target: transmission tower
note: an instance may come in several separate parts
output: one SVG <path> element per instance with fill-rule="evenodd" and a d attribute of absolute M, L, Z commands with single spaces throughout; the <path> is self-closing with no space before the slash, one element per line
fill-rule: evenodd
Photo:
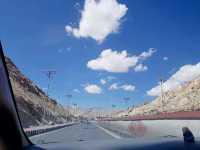
<path fill-rule="evenodd" d="M 48 101 L 49 95 L 50 85 L 51 81 L 56 73 L 56 71 L 54 70 L 42 70 L 41 72 L 45 74 L 48 79 L 47 92 L 46 90 L 47 99 Z M 45 106 L 45 100 L 41 102 L 43 102 L 43 107 L 44 111 L 43 109 L 44 115 L 45 116 L 47 112 L 44 106 Z"/>
<path fill-rule="evenodd" d="M 56 73 L 56 71 L 54 70 L 43 70 L 42 73 L 44 73 L 48 79 L 48 84 L 46 93 L 48 97 L 49 95 L 50 85 L 51 81 L 55 75 Z"/>

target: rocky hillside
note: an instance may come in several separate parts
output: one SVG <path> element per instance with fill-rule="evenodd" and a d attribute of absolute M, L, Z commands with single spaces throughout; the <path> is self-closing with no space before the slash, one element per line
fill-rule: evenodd
<path fill-rule="evenodd" d="M 24 127 L 36 126 L 40 125 L 56 123 L 61 123 L 65 121 L 66 121 L 68 112 L 67 111 L 64 107 L 59 104 L 54 100 L 48 97 L 47 96 L 41 89 L 25 76 L 21 73 L 12 61 L 8 58 L 6 58 L 6 61 L 11 82 L 14 93 L 18 107 L 19 115 L 20 113 L 22 123 Z"/>
<path fill-rule="evenodd" d="M 117 116 L 133 115 L 137 115 L 146 114 L 146 115 L 153 114 L 157 114 L 160 112 L 171 112 L 190 111 L 196 111 L 200 110 L 200 77 L 197 78 L 187 83 L 186 83 L 183 85 L 174 90 L 164 93 L 164 95 L 163 102 L 161 98 L 162 97 L 157 97 L 156 99 L 149 103 L 141 106 L 124 111 L 118 114 Z"/>

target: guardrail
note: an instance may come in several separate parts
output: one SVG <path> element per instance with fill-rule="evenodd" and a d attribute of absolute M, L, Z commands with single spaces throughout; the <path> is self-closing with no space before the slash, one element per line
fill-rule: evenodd
<path fill-rule="evenodd" d="M 179 138 L 183 136 L 182 129 L 183 127 L 187 127 L 191 130 L 195 137 L 199 137 L 200 126 L 200 120 L 144 120 L 142 121 L 99 121 L 98 124 L 103 127 L 123 137 L 170 137 L 179 137 Z"/>
<path fill-rule="evenodd" d="M 151 120 L 195 120 L 200 119 L 200 111 L 194 111 L 190 112 L 165 112 L 156 114 L 142 115 L 133 115 L 121 117 L 111 118 L 102 118 L 98 120 L 107 121 L 134 121 Z"/>
<path fill-rule="evenodd" d="M 67 123 L 55 125 L 51 125 L 41 126 L 28 128 L 24 128 L 24 130 L 27 136 L 29 137 L 40 134 L 48 132 L 54 130 L 62 128 L 69 126 L 71 126 L 77 123 L 73 122 L 70 122 L 72 123 Z"/>

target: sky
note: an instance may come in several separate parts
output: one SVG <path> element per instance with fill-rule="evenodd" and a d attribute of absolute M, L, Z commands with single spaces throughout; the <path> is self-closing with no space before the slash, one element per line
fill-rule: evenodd
<path fill-rule="evenodd" d="M 110 107 L 114 104 L 119 108 L 124 108 L 129 106 L 142 104 L 145 101 L 150 101 L 160 95 L 160 90 L 159 81 L 162 77 L 164 81 L 163 87 L 165 91 L 172 90 L 183 84 L 200 76 L 200 1 L 196 0 L 170 0 L 166 1 L 156 0 L 82 0 L 78 1 L 74 0 L 22 0 L 18 1 L 6 0 L 1 0 L 0 19 L 0 39 L 4 48 L 4 53 L 11 58 L 23 74 L 24 74 L 45 91 L 47 90 L 48 80 L 44 73 L 44 70 L 55 70 L 56 72 L 51 82 L 50 86 L 49 95 L 54 98 L 60 103 L 64 105 L 75 103 L 82 107 Z M 125 103 L 123 99 L 131 99 Z M 66 95 L 72 95 L 71 98 Z"/>

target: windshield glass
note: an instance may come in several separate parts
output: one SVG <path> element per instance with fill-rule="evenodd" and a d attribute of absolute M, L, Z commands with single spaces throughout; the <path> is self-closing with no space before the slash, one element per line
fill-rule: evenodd
<path fill-rule="evenodd" d="M 155 0 L 70 0 L 15 1 L 1 1 L 3 7 L 0 11 L 1 24 L 0 35 L 5 52 L 7 66 L 20 117 L 24 130 L 32 142 L 38 144 L 63 143 L 145 137 L 164 137 L 171 138 L 182 137 L 182 128 L 187 127 L 198 137 L 200 112 L 200 5 L 200 1 L 178 0 L 159 1 Z"/>

